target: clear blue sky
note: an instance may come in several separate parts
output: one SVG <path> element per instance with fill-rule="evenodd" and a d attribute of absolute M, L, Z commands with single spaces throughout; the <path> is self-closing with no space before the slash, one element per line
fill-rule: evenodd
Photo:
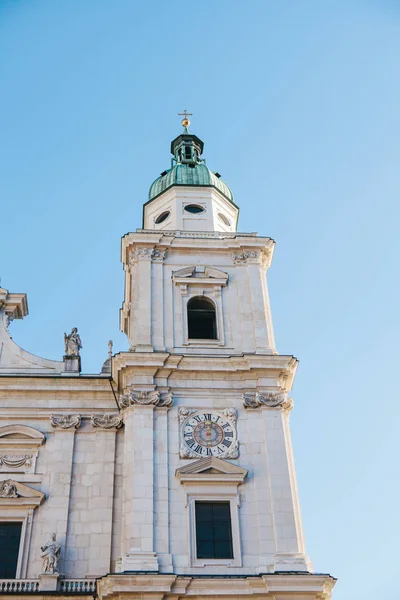
<path fill-rule="evenodd" d="M 121 235 L 141 226 L 142 207 L 151 183 L 169 164 L 169 142 L 181 130 L 176 113 L 185 108 L 194 113 L 192 131 L 205 140 L 205 155 L 211 168 L 219 171 L 233 190 L 241 211 L 239 229 L 273 237 L 278 242 L 269 280 L 278 350 L 300 358 L 291 421 L 307 548 L 316 570 L 339 576 L 334 600 L 399 600 L 399 406 L 397 385 L 399 333 L 399 209 L 400 5 L 398 0 L 220 0 L 189 3 L 123 0 L 0 0 L 0 272 L 2 285 L 13 292 L 28 292 L 30 316 L 12 325 L 13 338 L 28 351 L 53 359 L 62 359 L 64 332 L 77 325 L 83 341 L 83 371 L 99 372 L 111 337 L 117 351 L 128 347 L 118 322 L 123 293 L 123 273 L 119 256 Z"/>

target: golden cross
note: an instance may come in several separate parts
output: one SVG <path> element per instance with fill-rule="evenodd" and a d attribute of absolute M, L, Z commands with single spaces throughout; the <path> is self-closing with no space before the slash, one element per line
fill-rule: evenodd
<path fill-rule="evenodd" d="M 190 119 L 187 117 L 192 116 L 193 116 L 193 113 L 188 113 L 185 108 L 184 113 L 178 113 L 178 116 L 183 116 L 183 118 L 181 122 L 183 127 L 187 130 L 190 124 Z"/>

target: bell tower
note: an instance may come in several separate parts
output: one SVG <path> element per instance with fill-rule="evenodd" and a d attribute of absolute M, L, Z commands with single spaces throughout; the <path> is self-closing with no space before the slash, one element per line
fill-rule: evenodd
<path fill-rule="evenodd" d="M 238 209 L 231 190 L 218 173 L 210 170 L 203 156 L 204 143 L 188 130 L 190 123 L 185 113 L 184 131 L 171 142 L 172 164 L 151 184 L 148 201 L 144 204 L 142 228 L 122 238 L 122 261 L 125 273 L 125 294 L 120 316 L 121 330 L 128 336 L 129 350 L 112 357 L 112 373 L 125 426 L 122 457 L 121 536 L 116 571 L 123 574 L 152 572 L 155 580 L 172 574 L 182 581 L 173 593 L 185 596 L 188 585 L 196 596 L 227 594 L 258 595 L 279 599 L 302 598 L 306 600 L 329 599 L 335 581 L 328 575 L 314 574 L 305 549 L 288 419 L 294 402 L 289 397 L 297 367 L 297 359 L 276 352 L 266 276 L 273 256 L 274 242 L 271 238 L 237 231 Z"/>

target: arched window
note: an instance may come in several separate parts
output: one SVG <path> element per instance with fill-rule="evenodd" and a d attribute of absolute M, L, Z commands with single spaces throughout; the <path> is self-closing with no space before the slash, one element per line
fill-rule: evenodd
<path fill-rule="evenodd" d="M 216 314 L 214 303 L 206 297 L 195 297 L 190 299 L 187 306 L 188 316 L 188 335 L 189 339 L 217 339 Z"/>

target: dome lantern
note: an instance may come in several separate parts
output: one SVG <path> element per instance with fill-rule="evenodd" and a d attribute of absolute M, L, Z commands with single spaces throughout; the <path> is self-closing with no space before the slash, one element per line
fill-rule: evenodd
<path fill-rule="evenodd" d="M 209 169 L 203 156 L 204 142 L 194 134 L 189 133 L 188 128 L 190 122 L 185 111 L 185 118 L 181 121 L 185 131 L 176 137 L 171 143 L 171 168 L 162 172 L 160 176 L 150 186 L 148 202 L 144 206 L 144 212 L 143 225 L 145 229 L 174 229 L 198 231 L 236 231 L 238 215 L 238 208 L 234 202 L 232 192 L 228 186 L 221 178 L 220 174 Z"/>

